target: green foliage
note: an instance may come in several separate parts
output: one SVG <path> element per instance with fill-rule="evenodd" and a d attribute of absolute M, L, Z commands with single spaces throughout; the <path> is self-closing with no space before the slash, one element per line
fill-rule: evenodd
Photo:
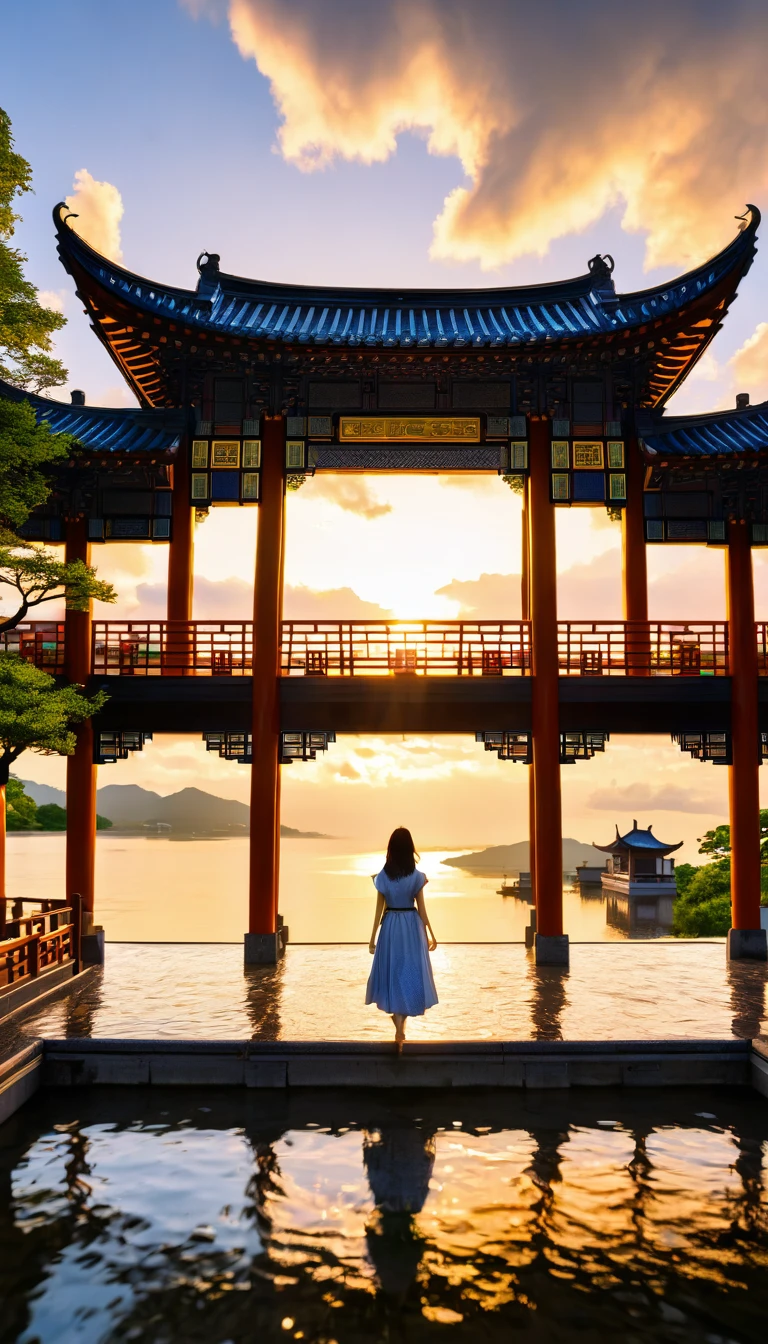
<path fill-rule="evenodd" d="M 116 595 L 112 585 L 97 578 L 94 569 L 78 560 L 68 564 L 52 555 L 42 548 L 0 530 L 0 584 L 11 589 L 17 609 L 12 615 L 0 619 L 0 632 L 13 627 L 25 619 L 30 609 L 65 595 L 68 609 L 87 610 L 91 599 L 114 603 Z"/>
<path fill-rule="evenodd" d="M 37 809 L 37 821 L 42 830 L 52 832 L 62 832 L 66 830 L 67 813 L 66 809 L 54 803 L 40 805 Z M 112 828 L 113 822 L 109 819 L 97 814 L 96 823 L 96 830 L 103 830 Z"/>
<path fill-rule="evenodd" d="M 690 865 L 679 865 L 682 876 L 678 879 L 678 896 L 674 904 L 673 932 L 682 937 L 726 936 L 731 922 L 730 891 L 731 869 L 730 858 L 726 856 L 697 868 Z"/>
<path fill-rule="evenodd" d="M 73 753 L 75 746 L 74 726 L 95 714 L 103 707 L 107 698 L 102 691 L 88 698 L 76 686 L 57 687 L 54 678 L 15 654 L 0 651 L 0 784 L 8 782 L 10 769 L 24 750 L 31 749 L 45 755 Z"/>
<path fill-rule="evenodd" d="M 35 827 L 37 806 L 34 800 L 26 794 L 21 780 L 11 777 L 6 787 L 6 827 L 8 831 L 30 830 Z"/>
<path fill-rule="evenodd" d="M 722 823 L 699 838 L 699 853 L 715 858 L 720 858 L 731 853 L 730 825 Z M 761 863 L 768 863 L 768 809 L 760 809 Z"/>
<path fill-rule="evenodd" d="M 699 871 L 699 867 L 686 863 L 677 865 L 675 869 L 675 877 L 678 896 L 685 894 L 694 876 Z"/>
<path fill-rule="evenodd" d="M 16 528 L 22 526 L 33 509 L 46 501 L 50 493 L 52 472 L 57 462 L 67 459 L 73 451 L 71 435 L 53 434 L 46 423 L 37 424 L 34 411 L 28 402 L 16 402 L 0 397 L 0 525 Z"/>
<path fill-rule="evenodd" d="M 55 803 L 38 805 L 37 812 L 37 820 L 40 828 L 46 831 L 66 831 L 66 809 Z"/>
<path fill-rule="evenodd" d="M 66 381 L 67 373 L 60 361 L 51 356 L 52 335 L 65 324 L 63 316 L 39 304 L 36 288 L 24 278 L 23 267 L 26 257 L 10 244 L 19 217 L 13 209 L 17 197 L 31 190 L 32 177 L 30 164 L 14 150 L 9 115 L 0 108 L 0 377 L 13 384 L 39 391 Z"/>
<path fill-rule="evenodd" d="M 705 937 L 725 937 L 731 926 L 731 905 L 730 894 L 726 895 L 721 894 L 686 909 L 680 920 L 680 927 L 677 926 L 677 906 L 675 910 L 675 931 L 680 936 L 692 938 Z"/>

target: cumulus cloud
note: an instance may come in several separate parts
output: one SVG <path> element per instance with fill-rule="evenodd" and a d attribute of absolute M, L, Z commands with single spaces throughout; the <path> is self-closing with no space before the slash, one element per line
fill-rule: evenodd
<path fill-rule="evenodd" d="M 763 322 L 758 325 L 753 333 L 735 353 L 728 362 L 732 385 L 737 392 L 744 391 L 749 392 L 752 402 L 758 402 L 768 398 L 768 322 Z"/>
<path fill-rule="evenodd" d="M 697 793 L 693 790 L 673 785 L 663 785 L 655 787 L 646 783 L 633 783 L 617 788 L 614 781 L 611 787 L 595 790 L 586 800 L 589 807 L 614 813 L 621 830 L 628 815 L 636 816 L 638 810 L 650 814 L 656 811 L 709 814 L 718 810 L 719 800 Z M 648 822 L 638 821 L 639 826 L 646 826 Z M 663 835 L 661 839 L 670 839 Z"/>
<path fill-rule="evenodd" d="M 86 168 L 76 171 L 73 186 L 73 194 L 66 197 L 66 205 L 79 217 L 70 222 L 77 233 L 97 251 L 117 263 L 122 263 L 120 224 L 124 211 L 122 197 L 118 188 L 109 182 L 96 180 Z"/>
<path fill-rule="evenodd" d="M 306 586 L 287 584 L 284 593 L 284 619 L 332 620 L 337 619 L 387 619 L 392 613 L 378 604 L 361 599 L 351 588 L 316 590 Z M 253 584 L 234 577 L 223 580 L 213 580 L 197 574 L 194 583 L 194 616 L 200 620 L 250 620 L 253 608 Z M 130 603 L 134 614 L 136 605 L 143 619 L 165 619 L 167 607 L 167 587 L 160 583 L 141 583 L 136 590 L 135 603 Z M 139 551 L 138 547 L 120 547 L 120 551 Z"/>
<path fill-rule="evenodd" d="M 370 483 L 361 476 L 346 476 L 333 474 L 316 476 L 312 482 L 312 496 L 325 499 L 344 510 L 371 520 L 384 516 L 392 511 L 392 505 L 378 500 Z"/>
<path fill-rule="evenodd" d="M 723 246 L 734 211 L 762 191 L 768 179 L 768 85 L 763 77 L 768 10 L 761 0 L 733 0 L 726 6 L 707 0 L 648 0 L 641 6 L 617 6 L 613 0 L 539 0 L 390 0 L 364 5 L 338 0 L 229 0 L 228 16 L 233 42 L 269 81 L 281 119 L 277 142 L 284 158 L 306 172 L 323 169 L 339 158 L 369 164 L 391 158 L 403 131 L 424 136 L 431 154 L 456 157 L 464 173 L 435 220 L 432 256 L 494 267 L 526 254 L 544 255 L 554 239 L 589 228 L 608 208 L 619 207 L 625 230 L 646 232 L 647 267 L 694 262 Z M 192 13 L 205 13 L 204 0 L 183 0 Z"/>
<path fill-rule="evenodd" d="M 39 290 L 37 296 L 39 303 L 44 307 L 55 312 L 64 313 L 66 294 L 66 290 Z"/>

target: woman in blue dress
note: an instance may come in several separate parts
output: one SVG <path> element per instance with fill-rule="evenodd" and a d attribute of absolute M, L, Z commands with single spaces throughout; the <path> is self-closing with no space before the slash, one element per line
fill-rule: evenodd
<path fill-rule="evenodd" d="M 416 855 L 411 834 L 406 828 L 399 827 L 390 836 L 384 868 L 373 880 L 378 894 L 373 929 L 369 946 L 374 959 L 367 987 L 366 1004 L 375 1003 L 381 1010 L 390 1014 L 395 1025 L 397 1049 L 401 1052 L 405 1036 L 405 1021 L 408 1016 L 419 1016 L 438 1002 L 429 955 L 438 946 L 426 912 L 423 889 L 428 879 L 415 865 Z M 378 942 L 375 936 L 381 924 Z"/>

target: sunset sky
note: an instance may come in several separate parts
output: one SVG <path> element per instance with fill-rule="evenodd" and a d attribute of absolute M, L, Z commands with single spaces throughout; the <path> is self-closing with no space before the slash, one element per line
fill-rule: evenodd
<path fill-rule="evenodd" d="M 764 77 L 768 8 L 761 0 L 650 0 L 633 8 L 601 0 L 538 0 L 249 0 L 29 0 L 4 10 L 0 101 L 12 118 L 17 147 L 33 164 L 35 195 L 23 198 L 19 242 L 29 258 L 28 275 L 69 321 L 56 343 L 73 387 L 84 388 L 91 404 L 131 405 L 131 397 L 92 332 L 56 255 L 50 211 L 67 196 L 94 246 L 146 277 L 192 288 L 199 251 L 219 251 L 225 271 L 272 280 L 344 285 L 507 285 L 579 275 L 596 252 L 613 254 L 619 291 L 659 283 L 704 260 L 731 240 L 746 202 L 768 207 L 768 86 Z M 521 502 L 496 478 L 324 478 L 308 482 L 288 503 L 287 616 L 518 616 Z M 470 739 L 341 740 L 319 764 L 284 770 L 284 821 L 374 844 L 394 823 L 411 823 L 422 845 L 472 845 L 520 839 L 527 830 L 527 772 L 485 755 Z M 565 834 L 601 841 L 636 816 L 694 857 L 696 835 L 727 814 L 726 771 L 692 762 L 662 737 L 613 740 L 602 758 L 563 770 Z M 737 390 L 768 398 L 768 244 L 757 255 L 721 334 L 668 409 L 678 412 L 731 406 Z M 560 510 L 557 515 L 560 616 L 620 617 L 620 529 L 597 510 Z M 214 510 L 197 532 L 195 616 L 249 616 L 257 511 Z M 722 551 L 661 546 L 649 552 L 651 617 L 724 617 Z M 101 771 L 101 783 L 140 783 L 165 793 L 193 782 L 227 796 L 247 796 L 247 771 L 206 755 L 198 740 L 162 738 L 126 764 Z M 94 550 L 99 569 L 121 592 L 117 615 L 164 615 L 167 549 L 136 546 Z M 27 757 L 21 774 L 61 783 L 63 762 Z M 757 615 L 768 619 L 768 565 L 757 553 Z"/>

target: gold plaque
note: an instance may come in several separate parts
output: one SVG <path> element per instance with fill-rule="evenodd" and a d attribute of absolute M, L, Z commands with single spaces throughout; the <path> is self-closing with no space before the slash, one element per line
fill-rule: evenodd
<path fill-rule="evenodd" d="M 602 469 L 604 465 L 604 453 L 602 441 L 574 441 L 573 448 L 573 464 L 575 469 Z"/>
<path fill-rule="evenodd" d="M 570 499 L 570 476 L 566 473 L 552 473 L 552 497 L 553 501 L 566 501 Z"/>
<path fill-rule="evenodd" d="M 261 439 L 244 439 L 242 446 L 242 465 L 243 469 L 258 469 L 261 464 Z"/>
<path fill-rule="evenodd" d="M 626 477 L 624 473 L 612 473 L 609 477 L 609 495 L 612 500 L 622 500 L 626 499 Z"/>
<path fill-rule="evenodd" d="M 460 443 L 480 443 L 480 417 L 364 416 L 341 416 L 339 423 L 339 441 L 415 442 L 438 441 Z"/>
<path fill-rule="evenodd" d="M 513 440 L 510 444 L 510 466 L 512 471 L 526 470 L 528 466 L 528 444 L 527 440 Z"/>
<path fill-rule="evenodd" d="M 567 440 L 553 440 L 551 444 L 551 465 L 553 469 L 562 470 L 567 470 L 570 464 L 569 459 L 569 444 Z"/>
<path fill-rule="evenodd" d="M 300 440 L 288 440 L 286 443 L 286 468 L 289 470 L 299 471 L 303 470 L 304 464 L 304 442 Z"/>
<path fill-rule="evenodd" d="M 191 480 L 191 498 L 194 500 L 203 500 L 207 499 L 210 493 L 207 474 L 197 473 L 193 473 Z"/>
<path fill-rule="evenodd" d="M 193 440 L 192 445 L 192 468 L 207 468 L 208 464 L 208 440 Z"/>
<path fill-rule="evenodd" d="M 244 472 L 242 478 L 242 500 L 255 501 L 259 499 L 259 473 L 255 472 Z"/>
<path fill-rule="evenodd" d="M 211 464 L 212 468 L 238 468 L 240 464 L 240 440 L 214 440 L 212 444 Z"/>
<path fill-rule="evenodd" d="M 608 448 L 608 464 L 609 468 L 616 468 L 624 470 L 624 445 L 623 441 L 609 441 L 607 446 Z"/>

